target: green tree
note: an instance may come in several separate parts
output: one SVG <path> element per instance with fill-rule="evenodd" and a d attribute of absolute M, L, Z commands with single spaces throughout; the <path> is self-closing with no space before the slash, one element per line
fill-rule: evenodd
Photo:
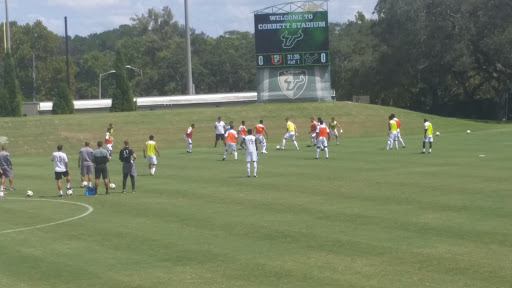
<path fill-rule="evenodd" d="M 56 85 L 53 91 L 54 99 L 52 109 L 52 114 L 56 115 L 63 114 L 74 114 L 74 106 L 71 94 L 68 88 L 66 78 L 62 78 Z"/>
<path fill-rule="evenodd" d="M 22 106 L 21 93 L 16 75 L 15 67 L 14 62 L 12 58 L 10 53 L 5 53 L 4 58 L 4 78 L 5 76 L 4 85 L 4 93 L 7 95 L 3 98 L 7 101 L 1 109 L 5 109 L 5 116 L 16 117 L 22 117 Z"/>
<path fill-rule="evenodd" d="M 112 101 L 111 112 L 120 112 L 135 111 L 135 106 L 133 100 L 133 92 L 127 78 L 126 71 L 126 64 L 123 51 L 119 46 L 116 50 L 116 56 L 114 65 L 116 73 L 114 74 L 115 84 L 116 89 L 113 96 Z"/>

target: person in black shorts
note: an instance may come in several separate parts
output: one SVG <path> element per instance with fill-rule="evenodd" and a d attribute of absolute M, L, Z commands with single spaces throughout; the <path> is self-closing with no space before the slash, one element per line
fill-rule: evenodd
<path fill-rule="evenodd" d="M 224 143 L 226 128 L 225 123 L 223 122 L 221 117 L 218 117 L 217 123 L 216 121 L 215 123 L 215 127 L 216 135 L 215 146 L 213 147 L 217 147 L 217 144 L 219 140 L 222 140 Z"/>
<path fill-rule="evenodd" d="M 109 162 L 109 152 L 103 149 L 103 142 L 98 140 L 97 145 L 98 149 L 93 152 L 93 157 L 92 161 L 95 167 L 95 188 L 97 192 L 100 178 L 103 178 L 106 190 L 105 194 L 109 194 L 108 188 L 109 189 L 108 171 L 107 166 L 107 162 Z"/>
<path fill-rule="evenodd" d="M 137 174 L 135 167 L 134 162 L 136 158 L 136 155 L 132 148 L 129 147 L 129 141 L 124 141 L 125 148 L 121 149 L 119 155 L 119 159 L 123 164 L 122 171 L 123 169 L 123 193 L 126 193 L 126 184 L 128 176 L 130 176 L 132 187 L 132 193 L 135 193 L 135 178 Z"/>

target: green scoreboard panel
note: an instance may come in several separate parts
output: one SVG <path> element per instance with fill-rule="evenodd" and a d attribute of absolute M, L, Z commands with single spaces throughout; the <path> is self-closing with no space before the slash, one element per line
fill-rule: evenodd
<path fill-rule="evenodd" d="M 310 12 L 297 12 L 265 14 L 255 14 L 255 25 L 256 59 L 257 67 L 285 67 L 319 65 L 329 65 L 329 48 L 328 25 L 328 16 L 327 11 L 314 11 Z"/>

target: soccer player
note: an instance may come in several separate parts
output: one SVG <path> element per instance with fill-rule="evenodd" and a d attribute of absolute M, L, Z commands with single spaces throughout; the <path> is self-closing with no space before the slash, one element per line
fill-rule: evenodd
<path fill-rule="evenodd" d="M 285 119 L 286 125 L 286 133 L 283 138 L 282 142 L 282 146 L 281 149 L 284 150 L 286 142 L 287 138 L 288 139 L 292 140 L 297 150 L 299 150 L 298 144 L 296 141 L 296 136 L 298 136 L 298 132 L 297 128 L 294 123 L 292 123 L 288 118 Z"/>
<path fill-rule="evenodd" d="M 93 157 L 92 161 L 95 166 L 95 188 L 97 192 L 98 190 L 99 182 L 100 178 L 103 178 L 104 183 L 106 191 L 106 195 L 110 194 L 108 190 L 109 188 L 109 177 L 108 173 L 107 164 L 110 159 L 109 152 L 103 149 L 103 145 L 102 141 L 98 141 L 97 144 L 98 149 L 93 152 Z"/>
<path fill-rule="evenodd" d="M 243 121 L 242 120 L 241 125 L 238 129 L 238 134 L 240 142 L 240 146 L 239 150 L 245 149 L 244 148 L 245 141 L 244 140 L 247 132 L 245 124 L 245 121 Z"/>
<path fill-rule="evenodd" d="M 83 148 L 80 149 L 78 159 L 78 167 L 81 171 L 81 188 L 85 188 L 85 185 L 82 185 L 85 181 L 85 176 L 88 176 L 88 186 L 92 188 L 92 183 L 93 165 L 92 161 L 93 155 L 93 150 L 89 147 L 90 143 L 86 141 Z"/>
<path fill-rule="evenodd" d="M 70 174 L 68 170 L 68 159 L 66 154 L 62 150 L 64 145 L 57 145 L 57 152 L 53 152 L 51 160 L 54 163 L 55 179 L 57 181 L 57 185 L 59 192 L 59 197 L 63 197 L 62 186 L 61 181 L 63 177 L 66 177 L 67 184 L 66 186 L 67 190 L 72 190 L 70 186 Z"/>
<path fill-rule="evenodd" d="M 113 156 L 112 155 L 112 151 L 113 139 L 111 133 L 111 128 L 107 128 L 107 132 L 105 138 L 105 142 L 106 150 L 109 154 L 109 157 Z"/>
<path fill-rule="evenodd" d="M 234 153 L 235 160 L 237 160 L 237 152 L 236 145 L 237 147 L 238 138 L 236 130 L 232 129 L 231 129 L 226 132 L 225 137 L 226 147 L 222 161 L 223 160 L 225 160 L 228 153 L 230 152 Z"/>
<path fill-rule="evenodd" d="M 386 151 L 393 148 L 393 144 L 396 140 L 397 134 L 397 125 L 396 123 L 390 115 L 388 118 L 389 119 L 388 128 L 389 128 L 388 135 L 388 139 Z"/>
<path fill-rule="evenodd" d="M 328 139 L 329 141 L 332 136 L 335 136 L 336 140 L 336 144 L 339 145 L 339 136 L 337 130 L 338 128 L 341 134 L 343 131 L 340 125 L 335 119 L 335 117 L 332 117 L 329 126 L 330 130 L 329 139 Z"/>
<path fill-rule="evenodd" d="M 401 142 L 402 148 L 404 148 L 406 147 L 402 138 L 401 137 L 400 131 L 401 127 L 400 120 L 394 115 L 396 114 L 391 114 L 391 117 L 393 117 L 393 119 L 397 124 L 397 140 Z M 395 141 L 397 149 L 398 147 L 398 142 L 396 141 Z"/>
<path fill-rule="evenodd" d="M 254 177 L 257 177 L 257 159 L 256 140 L 255 136 L 252 135 L 252 129 L 248 129 L 247 132 L 248 136 L 244 138 L 246 154 L 247 177 L 251 177 L 250 168 L 251 160 L 253 163 L 253 172 Z"/>
<path fill-rule="evenodd" d="M 109 123 L 109 127 L 107 127 L 111 129 L 111 130 L 110 134 L 112 142 L 112 146 L 113 148 L 114 138 L 114 128 L 113 123 Z"/>
<path fill-rule="evenodd" d="M 220 140 L 224 141 L 224 137 L 226 128 L 225 123 L 223 122 L 221 117 L 218 117 L 218 119 L 214 127 L 215 127 L 216 135 L 215 146 L 213 147 L 217 147 L 217 144 L 219 140 Z"/>
<path fill-rule="evenodd" d="M 187 130 L 184 136 L 184 138 L 187 144 L 187 153 L 192 153 L 192 139 L 193 129 L 195 128 L 195 124 L 192 123 L 190 127 Z"/>
<path fill-rule="evenodd" d="M 306 146 L 308 147 L 312 147 L 316 144 L 315 142 L 316 138 L 316 134 L 317 126 L 319 125 L 318 122 L 315 121 L 313 117 L 310 118 L 311 123 L 310 130 L 310 141 L 309 145 Z"/>
<path fill-rule="evenodd" d="M 328 147 L 327 138 L 329 134 L 329 129 L 324 123 L 321 119 L 320 121 L 316 131 L 316 140 L 317 146 L 316 155 L 315 159 L 318 159 L 320 151 L 320 150 L 325 151 L 326 157 L 327 160 L 328 158 Z"/>
<path fill-rule="evenodd" d="M 1 180 L 0 191 L 4 192 L 5 188 L 5 178 L 8 178 L 10 187 L 9 190 L 16 190 L 13 186 L 13 180 L 12 163 L 10 159 L 10 155 L 7 151 L 7 148 L 4 144 L 1 148 L 0 155 L 0 174 Z"/>
<path fill-rule="evenodd" d="M 156 156 L 157 154 L 160 158 L 160 154 L 155 141 L 154 142 L 154 137 L 155 136 L 151 135 L 149 137 L 149 141 L 146 142 L 144 147 L 143 150 L 143 155 L 146 160 L 147 157 L 149 171 L 151 176 L 154 176 L 156 169 L 157 161 Z"/>
<path fill-rule="evenodd" d="M 256 132 L 255 135 L 257 145 L 258 144 L 260 144 L 260 149 L 263 154 L 267 154 L 266 147 L 266 140 L 267 138 L 268 140 L 268 135 L 264 125 L 263 124 L 263 120 L 260 120 L 258 124 L 254 128 Z M 263 133 L 265 133 L 266 139 L 263 135 Z"/>
<path fill-rule="evenodd" d="M 433 139 L 433 129 L 432 125 L 428 120 L 426 117 L 424 120 L 424 132 L 423 147 L 422 154 L 425 154 L 425 147 L 426 142 L 429 142 L 429 155 L 432 151 Z"/>
<path fill-rule="evenodd" d="M 123 189 L 122 193 L 126 193 L 126 184 L 128 176 L 130 177 L 132 188 L 132 193 L 135 193 L 135 178 L 137 174 L 134 162 L 136 159 L 136 155 L 132 148 L 129 147 L 129 141 L 125 140 L 124 142 L 125 148 L 121 149 L 119 155 L 119 159 L 123 164 L 122 170 L 123 172 Z"/>

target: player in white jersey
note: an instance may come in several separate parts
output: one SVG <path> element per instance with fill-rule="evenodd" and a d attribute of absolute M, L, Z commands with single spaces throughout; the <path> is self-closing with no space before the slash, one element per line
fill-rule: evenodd
<path fill-rule="evenodd" d="M 215 128 L 216 133 L 215 146 L 213 147 L 217 147 L 217 144 L 219 140 L 220 140 L 224 141 L 224 137 L 226 130 L 226 126 L 221 117 L 218 117 L 218 119 L 214 126 Z"/>
<path fill-rule="evenodd" d="M 329 126 L 330 130 L 329 135 L 329 142 L 332 136 L 335 136 L 336 140 L 336 144 L 339 145 L 339 135 L 337 131 L 338 128 L 341 134 L 343 131 L 340 125 L 335 119 L 335 117 L 332 117 Z"/>
<path fill-rule="evenodd" d="M 57 185 L 59 192 L 59 197 L 63 196 L 61 181 L 63 177 L 66 177 L 67 185 L 67 190 L 71 190 L 70 185 L 70 174 L 68 170 L 68 159 L 66 153 L 62 152 L 63 146 L 58 144 L 57 151 L 52 154 L 51 160 L 54 164 L 55 180 L 57 181 Z"/>
<path fill-rule="evenodd" d="M 256 140 L 255 136 L 252 135 L 252 129 L 248 129 L 247 132 L 248 135 L 245 138 L 246 161 L 247 173 L 247 177 L 251 176 L 250 166 L 251 160 L 253 163 L 253 172 L 254 177 L 257 177 L 257 159 Z"/>

